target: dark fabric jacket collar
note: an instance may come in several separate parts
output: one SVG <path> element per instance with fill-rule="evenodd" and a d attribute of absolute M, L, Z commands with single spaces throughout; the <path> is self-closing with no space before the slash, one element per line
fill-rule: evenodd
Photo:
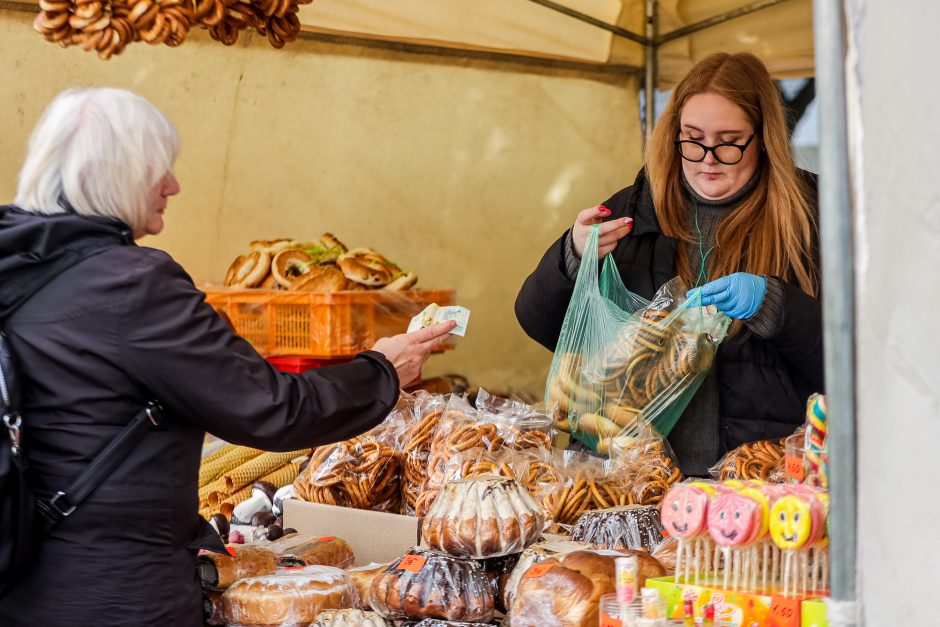
<path fill-rule="evenodd" d="M 6 317 L 53 278 L 93 252 L 120 245 L 134 245 L 129 225 L 116 219 L 81 216 L 71 213 L 48 216 L 29 213 L 11 205 L 0 206 L 0 320 Z"/>

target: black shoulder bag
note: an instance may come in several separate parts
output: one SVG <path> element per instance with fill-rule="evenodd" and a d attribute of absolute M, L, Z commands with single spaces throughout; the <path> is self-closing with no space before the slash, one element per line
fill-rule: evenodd
<path fill-rule="evenodd" d="M 0 330 L 0 398 L 3 421 L 9 441 L 0 440 L 0 530 L 0 598 L 9 591 L 32 561 L 43 537 L 72 514 L 76 509 L 116 468 L 129 454 L 152 426 L 158 426 L 162 419 L 162 410 L 156 402 L 148 403 L 94 459 L 88 467 L 68 488 L 59 491 L 50 499 L 40 499 L 35 494 L 21 440 L 21 436 L 24 426 L 19 404 L 17 372 L 7 336 Z"/>

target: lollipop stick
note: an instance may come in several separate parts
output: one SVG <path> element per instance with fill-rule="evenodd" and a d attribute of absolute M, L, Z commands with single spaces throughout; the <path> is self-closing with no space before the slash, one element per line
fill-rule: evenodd
<path fill-rule="evenodd" d="M 762 591 L 767 592 L 768 578 L 769 554 L 769 544 L 771 543 L 765 541 L 763 544 L 763 553 L 761 567 L 761 585 Z"/>
<path fill-rule="evenodd" d="M 774 583 L 779 586 L 780 581 L 781 577 L 780 568 L 781 567 L 780 560 L 780 552 L 778 548 L 774 545 L 771 549 L 772 561 L 772 572 Z"/>
<path fill-rule="evenodd" d="M 801 557 L 802 565 L 802 592 L 805 596 L 808 588 L 809 555 L 809 551 L 804 550 Z"/>
<path fill-rule="evenodd" d="M 728 588 L 729 580 L 729 564 L 730 550 L 727 546 L 722 548 L 723 563 L 724 567 L 723 572 L 723 586 L 726 590 Z"/>
<path fill-rule="evenodd" d="M 829 581 L 828 577 L 829 565 L 829 554 L 828 548 L 823 551 L 822 562 L 822 590 L 829 590 Z"/>
<path fill-rule="evenodd" d="M 791 574 L 791 568 L 792 556 L 790 552 L 788 552 L 785 557 L 784 562 L 783 592 L 783 596 L 789 596 L 789 586 Z"/>
<path fill-rule="evenodd" d="M 814 548 L 812 551 L 812 589 L 814 593 L 818 590 L 818 577 L 820 564 L 819 562 L 820 552 L 818 549 Z"/>
<path fill-rule="evenodd" d="M 700 560 L 701 556 L 701 542 L 697 540 L 695 543 L 694 552 L 694 558 L 693 579 L 697 582 L 701 566 Z"/>
<path fill-rule="evenodd" d="M 683 555 L 685 548 L 683 539 L 678 540 L 678 546 L 676 554 L 676 563 L 674 577 L 674 582 L 679 584 L 680 580 L 680 574 L 682 571 L 682 561 Z"/>

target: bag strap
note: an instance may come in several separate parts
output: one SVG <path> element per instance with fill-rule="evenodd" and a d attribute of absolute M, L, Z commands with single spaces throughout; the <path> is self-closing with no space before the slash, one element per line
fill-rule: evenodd
<path fill-rule="evenodd" d="M 49 500 L 37 499 L 38 510 L 44 515 L 44 531 L 48 532 L 71 515 L 77 508 L 118 466 L 134 449 L 151 428 L 159 425 L 163 418 L 162 409 L 158 403 L 150 401 L 95 458 L 76 480 L 64 491 L 59 491 Z"/>
<path fill-rule="evenodd" d="M 163 418 L 162 407 L 155 401 L 151 401 L 143 408 L 93 460 L 77 479 L 65 490 L 60 490 L 49 500 L 36 498 L 37 510 L 43 514 L 41 521 L 43 533 L 48 533 L 73 513 L 77 508 L 128 456 L 151 428 L 159 425 Z M 19 410 L 13 359 L 8 341 L 0 329 L 0 408 L 3 414 L 3 421 L 9 436 L 14 460 L 22 472 L 27 466 L 20 443 L 22 420 Z M 111 245 L 84 251 L 73 266 L 109 250 Z"/>

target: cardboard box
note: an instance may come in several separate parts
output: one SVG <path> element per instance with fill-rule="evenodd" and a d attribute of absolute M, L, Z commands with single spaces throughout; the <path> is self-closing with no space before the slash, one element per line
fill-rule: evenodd
<path fill-rule="evenodd" d="M 711 603 L 716 606 L 716 627 L 801 627 L 802 608 L 809 602 L 805 597 L 785 597 L 744 592 L 728 591 L 714 585 L 700 585 L 676 583 L 673 577 L 647 579 L 646 586 L 658 589 L 667 602 L 667 616 L 675 620 L 682 620 L 683 600 L 689 594 L 695 595 L 695 618 L 703 616 L 705 604 Z M 811 623 L 817 627 L 826 627 L 825 622 L 818 622 L 818 613 L 813 606 L 813 615 L 817 622 Z"/>
<path fill-rule="evenodd" d="M 284 502 L 284 528 L 293 528 L 302 533 L 339 537 L 347 541 L 353 549 L 356 557 L 356 565 L 364 565 L 374 562 L 384 563 L 393 561 L 419 543 L 419 519 L 415 517 L 313 503 L 292 499 Z"/>

